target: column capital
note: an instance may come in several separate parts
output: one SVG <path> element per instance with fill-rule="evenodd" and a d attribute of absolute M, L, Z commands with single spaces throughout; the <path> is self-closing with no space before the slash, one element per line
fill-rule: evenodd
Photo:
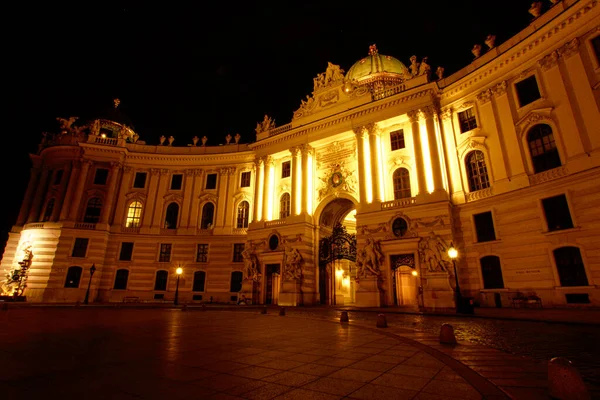
<path fill-rule="evenodd" d="M 502 95 L 506 94 L 507 89 L 507 85 L 508 86 L 506 81 L 503 81 L 499 83 L 492 89 L 496 97 L 502 96 Z"/>
<path fill-rule="evenodd" d="M 123 165 L 123 169 L 124 173 L 128 174 L 132 172 L 133 172 L 133 167 L 125 165 L 124 167 Z"/>
<path fill-rule="evenodd" d="M 151 175 L 157 176 L 158 175 L 161 173 L 161 169 L 155 168 L 151 168 L 150 171 Z"/>
<path fill-rule="evenodd" d="M 426 119 L 433 118 L 437 111 L 436 107 L 432 105 L 428 105 L 420 109 L 420 110 L 422 117 Z"/>
<path fill-rule="evenodd" d="M 294 146 L 290 148 L 290 151 L 291 155 L 295 157 L 298 153 L 301 150 L 297 147 L 299 146 Z"/>
<path fill-rule="evenodd" d="M 122 163 L 118 161 L 111 161 L 110 163 L 111 167 L 113 170 L 122 167 Z"/>
<path fill-rule="evenodd" d="M 419 111 L 417 110 L 409 110 L 407 113 L 408 118 L 411 123 L 414 123 L 419 121 Z"/>
<path fill-rule="evenodd" d="M 452 116 L 453 110 L 452 108 L 448 108 L 441 111 L 441 116 L 443 120 L 449 120 Z"/>
<path fill-rule="evenodd" d="M 378 126 L 376 123 L 372 122 L 373 123 L 369 123 L 363 126 L 364 130 L 370 135 L 376 135 L 380 133 L 380 131 Z"/>

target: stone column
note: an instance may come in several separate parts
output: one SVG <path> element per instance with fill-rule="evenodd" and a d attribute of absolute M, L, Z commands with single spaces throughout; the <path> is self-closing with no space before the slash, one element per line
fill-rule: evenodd
<path fill-rule="evenodd" d="M 365 166 L 364 155 L 364 127 L 358 127 L 353 129 L 353 131 L 356 137 L 358 157 L 359 188 L 360 198 L 360 202 L 366 204 L 367 198 L 367 178 Z"/>
<path fill-rule="evenodd" d="M 300 213 L 297 206 L 299 197 L 301 195 L 297 189 L 298 182 L 302 182 L 301 177 L 297 176 L 299 172 L 297 156 L 299 151 L 298 147 L 294 147 L 290 149 L 292 158 L 291 163 L 291 187 L 292 185 L 291 194 L 291 202 L 290 215 L 294 216 Z"/>
<path fill-rule="evenodd" d="M 370 157 L 372 184 L 373 201 L 378 202 L 382 202 L 380 176 L 380 172 L 379 168 L 380 166 L 379 149 L 377 143 L 378 135 L 379 135 L 376 124 L 372 123 L 364 127 L 368 131 L 369 139 L 370 153 Z"/>
<path fill-rule="evenodd" d="M 112 212 L 118 176 L 121 169 L 121 163 L 117 162 L 111 162 L 111 167 L 108 191 L 106 198 L 105 206 L 103 208 L 102 215 L 99 223 L 109 223 L 110 216 Z"/>
<path fill-rule="evenodd" d="M 309 183 L 309 179 L 310 177 L 309 172 L 309 168 L 308 157 L 312 148 L 308 145 L 303 145 L 301 149 L 302 167 L 302 188 L 301 211 L 303 213 L 308 214 L 309 210 L 308 209 Z"/>
<path fill-rule="evenodd" d="M 263 173 L 264 185 L 263 189 L 262 220 L 265 221 L 269 220 L 269 199 L 271 199 L 270 176 L 270 171 L 273 165 L 273 160 L 269 157 L 264 157 Z"/>
<path fill-rule="evenodd" d="M 151 229 L 164 228 L 163 212 L 164 204 L 164 196 L 167 190 L 169 179 L 168 180 L 169 173 L 169 169 L 160 169 L 160 173 L 159 178 L 158 187 L 156 191 L 150 191 L 148 196 L 153 196 L 155 200 L 154 201 L 153 218 L 151 224 Z"/>
<path fill-rule="evenodd" d="M 425 119 L 429 148 L 434 187 L 434 191 L 444 191 L 441 167 L 440 156 L 434 122 L 435 107 L 431 106 L 427 106 L 421 110 Z"/>
<path fill-rule="evenodd" d="M 262 175 L 264 173 L 261 169 L 262 159 L 258 158 L 254 160 L 255 181 L 254 186 L 254 193 L 253 214 L 253 218 L 252 222 L 256 222 L 259 221 L 259 210 L 261 209 L 260 198 L 260 184 L 264 179 Z"/>
<path fill-rule="evenodd" d="M 68 217 L 69 211 L 71 207 L 72 199 L 76 184 L 77 179 L 79 175 L 81 167 L 81 162 L 78 160 L 73 160 L 71 164 L 70 172 L 67 185 L 66 191 L 61 204 L 59 217 L 58 218 L 59 221 L 66 220 Z"/>
<path fill-rule="evenodd" d="M 74 221 L 76 220 L 84 190 L 89 170 L 92 165 L 92 161 L 88 160 L 81 160 L 82 169 L 79 175 L 78 180 L 73 199 L 71 203 L 70 211 L 68 219 Z"/>
<path fill-rule="evenodd" d="M 411 126 L 413 144 L 416 167 L 416 171 L 418 187 L 418 195 L 423 194 L 427 194 L 426 173 L 422 152 L 422 148 L 420 136 L 419 116 L 418 111 L 412 110 L 407 113 Z"/>
<path fill-rule="evenodd" d="M 121 182 L 120 188 L 117 194 L 117 202 L 115 208 L 115 216 L 113 220 L 113 225 L 118 226 L 123 225 L 123 217 L 125 210 L 127 197 L 126 197 L 128 189 L 131 183 L 131 175 L 133 171 L 133 167 L 125 166 L 123 168 L 123 174 Z"/>
<path fill-rule="evenodd" d="M 39 214 L 41 205 L 47 188 L 48 178 L 50 171 L 49 166 L 43 166 L 41 176 L 33 199 L 33 203 L 28 216 L 27 222 L 37 222 L 39 219 Z"/>
<path fill-rule="evenodd" d="M 67 191 L 69 190 L 70 179 L 73 168 L 72 163 L 67 163 L 65 166 L 63 175 L 61 179 L 59 191 L 59 195 L 57 196 L 55 205 L 50 221 L 58 221 L 60 217 L 62 210 L 62 205 L 64 205 L 65 199 L 67 195 Z"/>
<path fill-rule="evenodd" d="M 34 194 L 38 185 L 41 175 L 41 171 L 39 166 L 33 166 L 30 171 L 30 178 L 28 186 L 24 196 L 24 200 L 21 207 L 20 212 L 16 221 L 16 225 L 22 225 L 26 222 L 28 214 L 31 210 L 32 203 L 34 199 Z"/>

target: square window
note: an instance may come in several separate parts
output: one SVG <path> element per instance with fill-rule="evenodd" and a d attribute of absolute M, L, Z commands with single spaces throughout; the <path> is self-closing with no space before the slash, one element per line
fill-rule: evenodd
<path fill-rule="evenodd" d="M 101 168 L 97 168 L 96 171 L 94 178 L 94 182 L 92 182 L 96 185 L 106 185 L 109 171 L 108 169 Z"/>
<path fill-rule="evenodd" d="M 159 262 L 170 262 L 171 258 L 171 253 L 172 245 L 170 244 L 166 244 L 162 243 L 164 244 L 160 244 L 160 247 Z"/>
<path fill-rule="evenodd" d="M 242 172 L 241 175 L 241 181 L 240 186 L 243 187 L 250 187 L 251 181 L 251 172 L 249 171 L 245 172 Z"/>
<path fill-rule="evenodd" d="M 172 177 L 171 181 L 171 185 L 170 189 L 173 190 L 180 190 L 182 189 L 183 175 L 181 174 L 173 174 Z"/>
<path fill-rule="evenodd" d="M 468 109 L 460 112 L 458 112 L 458 116 L 461 133 L 464 133 L 476 128 L 477 128 L 477 122 L 474 111 L 473 107 Z"/>
<path fill-rule="evenodd" d="M 233 258 L 233 262 L 242 262 L 243 258 L 242 254 L 245 248 L 245 244 L 243 243 L 235 243 L 234 246 Z"/>
<path fill-rule="evenodd" d="M 492 211 L 476 214 L 473 215 L 477 238 L 477 242 L 484 242 L 496 240 Z"/>
<path fill-rule="evenodd" d="M 538 85 L 535 75 L 533 75 L 521 81 L 516 83 L 515 86 L 520 108 L 535 101 L 541 98 L 541 96 Z"/>
<path fill-rule="evenodd" d="M 210 173 L 212 174 L 207 174 L 206 180 L 206 184 L 205 188 L 208 189 L 216 189 L 217 183 L 217 174 L 215 173 Z"/>
<path fill-rule="evenodd" d="M 60 169 L 62 170 L 57 170 L 54 177 L 53 185 L 60 185 L 63 176 L 64 170 Z"/>
<path fill-rule="evenodd" d="M 548 198 L 542 200 L 542 203 L 548 227 L 548 231 L 554 231 L 573 228 L 573 223 L 565 194 Z"/>
<path fill-rule="evenodd" d="M 286 161 L 282 163 L 282 173 L 281 177 L 284 178 L 290 177 L 291 175 L 291 163 L 290 161 Z"/>
<path fill-rule="evenodd" d="M 89 241 L 89 239 L 87 238 L 76 238 L 74 244 L 74 246 L 72 252 L 72 257 L 76 257 L 85 258 Z"/>
<path fill-rule="evenodd" d="M 393 151 L 400 149 L 404 149 L 405 147 L 405 142 L 404 133 L 402 129 L 400 130 L 394 131 L 390 133 L 391 149 Z"/>
<path fill-rule="evenodd" d="M 198 243 L 197 248 L 196 262 L 208 262 L 208 252 L 209 248 L 208 244 L 199 244 Z"/>
<path fill-rule="evenodd" d="M 145 172 L 136 172 L 133 185 L 134 188 L 144 188 L 145 186 L 146 181 L 147 177 L 147 173 Z"/>
<path fill-rule="evenodd" d="M 121 248 L 119 257 L 119 261 L 131 261 L 132 259 L 132 254 L 134 242 L 124 242 L 121 244 Z"/>

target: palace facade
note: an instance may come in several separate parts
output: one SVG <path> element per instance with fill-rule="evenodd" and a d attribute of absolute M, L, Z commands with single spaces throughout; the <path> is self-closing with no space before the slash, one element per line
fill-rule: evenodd
<path fill-rule="evenodd" d="M 256 141 L 247 145 L 229 134 L 224 145 L 210 147 L 204 138 L 194 137 L 188 146 L 172 146 L 173 138 L 161 138 L 161 145 L 146 145 L 120 112 L 117 100 L 111 114 L 89 121 L 59 118 L 59 132 L 45 135 L 37 153 L 31 155 L 31 177 L 17 221 L 9 235 L 0 268 L 6 276 L 2 286 L 3 294 L 25 296 L 28 302 L 82 302 L 88 291 L 90 302 L 158 301 L 201 302 L 236 303 L 242 296 L 252 304 L 391 306 L 451 308 L 465 299 L 482 307 L 538 306 L 600 306 L 600 7 L 595 0 L 562 0 L 541 13 L 532 8 L 533 22 L 516 35 L 498 46 L 490 35 L 484 47 L 474 46 L 472 63 L 446 78 L 441 67 L 433 72 L 425 60 L 412 57 L 407 65 L 371 46 L 367 54 L 346 71 L 332 63 L 313 79 L 314 91 L 301 102 L 290 123 L 278 127 L 267 115 L 256 127 Z"/>

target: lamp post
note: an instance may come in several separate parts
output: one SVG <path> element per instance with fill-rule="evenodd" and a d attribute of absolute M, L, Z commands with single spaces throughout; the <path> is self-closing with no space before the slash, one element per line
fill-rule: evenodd
<path fill-rule="evenodd" d="M 93 264 L 90 269 L 90 277 L 84 300 L 84 304 L 88 304 L 90 288 L 93 275 L 96 270 L 95 264 Z"/>
<path fill-rule="evenodd" d="M 455 279 L 455 302 L 456 312 L 461 312 L 461 303 L 462 295 L 460 289 L 459 283 L 456 266 L 456 259 L 458 255 L 458 252 L 454 246 L 452 241 L 448 250 L 448 255 L 451 259 L 453 264 Z"/>
<path fill-rule="evenodd" d="M 174 300 L 174 305 L 178 305 L 178 297 L 179 283 L 180 277 L 183 271 L 184 270 L 180 267 L 176 269 L 177 279 L 176 284 L 176 288 Z"/>

